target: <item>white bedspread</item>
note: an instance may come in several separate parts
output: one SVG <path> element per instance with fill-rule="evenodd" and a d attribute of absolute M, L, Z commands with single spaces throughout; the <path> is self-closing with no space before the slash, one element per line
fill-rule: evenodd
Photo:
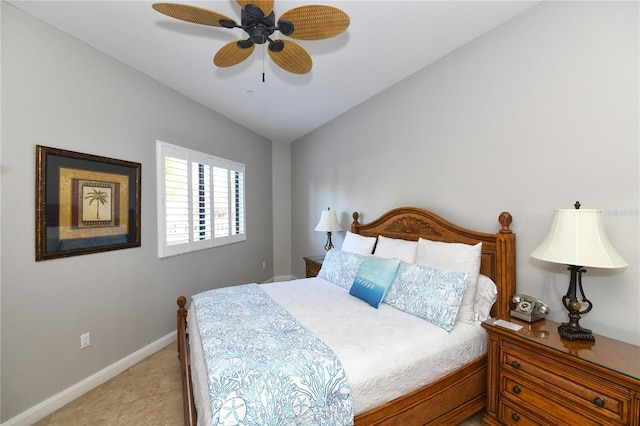
<path fill-rule="evenodd" d="M 423 319 L 405 313 L 383 303 L 377 310 L 351 295 L 345 290 L 319 277 L 300 280 L 265 284 L 261 287 L 277 302 L 289 311 L 302 324 L 327 344 L 341 360 L 352 388 L 355 413 L 359 414 L 421 387 L 455 370 L 485 353 L 487 342 L 486 333 L 479 324 L 475 325 L 457 322 L 450 334 Z M 209 397 L 198 392 L 198 388 L 207 389 L 206 376 L 198 373 L 203 363 L 199 336 L 193 334 L 194 317 L 189 311 L 189 325 L 191 345 L 192 376 L 194 381 L 194 394 L 200 418 L 210 418 L 200 405 L 209 406 L 208 401 L 201 405 L 197 399 Z"/>

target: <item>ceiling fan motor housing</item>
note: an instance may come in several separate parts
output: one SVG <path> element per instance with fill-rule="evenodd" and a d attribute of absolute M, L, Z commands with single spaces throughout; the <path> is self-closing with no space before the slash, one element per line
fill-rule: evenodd
<path fill-rule="evenodd" d="M 275 16 L 272 11 L 268 16 L 260 18 L 248 13 L 245 9 L 242 9 L 241 14 L 241 26 L 247 33 L 251 41 L 256 44 L 263 44 L 268 41 L 270 35 L 277 29 L 275 26 Z"/>

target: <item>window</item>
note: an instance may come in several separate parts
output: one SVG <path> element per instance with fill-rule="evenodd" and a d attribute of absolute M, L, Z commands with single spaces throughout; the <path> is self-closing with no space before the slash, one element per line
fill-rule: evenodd
<path fill-rule="evenodd" d="M 245 219 L 245 173 L 243 164 L 158 141 L 157 146 L 158 206 L 158 257 L 165 257 L 246 240 Z"/>

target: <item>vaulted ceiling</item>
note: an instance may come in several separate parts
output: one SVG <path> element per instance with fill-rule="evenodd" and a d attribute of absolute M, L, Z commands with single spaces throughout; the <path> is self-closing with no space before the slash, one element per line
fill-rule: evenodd
<path fill-rule="evenodd" d="M 328 4 L 340 8 L 350 16 L 351 23 L 347 31 L 334 38 L 314 41 L 295 40 L 312 56 L 313 67 L 310 73 L 302 75 L 288 73 L 274 64 L 262 46 L 258 46 L 248 59 L 233 67 L 218 68 L 212 64 L 213 55 L 227 42 L 246 37 L 242 30 L 205 26 L 177 20 L 156 12 L 148 1 L 48 1 L 9 1 L 15 6 L 240 124 L 275 142 L 292 142 L 403 79 L 535 5 L 539 1 L 372 1 L 362 0 L 340 1 L 300 1 L 276 0 L 274 10 L 277 17 L 290 8 L 308 4 Z M 240 8 L 235 0 L 180 2 L 213 10 L 240 21 Z"/>

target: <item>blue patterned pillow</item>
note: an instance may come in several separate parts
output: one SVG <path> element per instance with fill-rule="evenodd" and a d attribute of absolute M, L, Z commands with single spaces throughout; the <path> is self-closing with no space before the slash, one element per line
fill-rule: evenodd
<path fill-rule="evenodd" d="M 367 257 L 358 270 L 350 290 L 350 294 L 365 301 L 375 308 L 378 308 L 389 288 L 393 282 L 400 263 L 398 259 L 385 259 L 374 257 Z"/>
<path fill-rule="evenodd" d="M 395 279 L 384 301 L 388 304 L 407 313 L 423 318 L 449 332 L 453 329 L 460 304 L 469 281 L 469 273 L 444 271 L 426 266 L 411 264 L 402 262 L 399 268 Z"/>
<path fill-rule="evenodd" d="M 343 251 L 333 248 L 327 252 L 321 268 L 317 276 L 322 278 L 348 290 L 349 290 L 354 281 L 358 269 L 366 257 L 359 254 Z"/>

